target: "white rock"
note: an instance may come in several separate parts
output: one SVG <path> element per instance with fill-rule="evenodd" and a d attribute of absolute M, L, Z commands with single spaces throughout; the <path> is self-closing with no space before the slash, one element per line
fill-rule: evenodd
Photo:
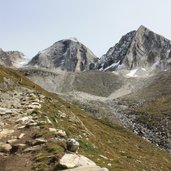
<path fill-rule="evenodd" d="M 73 168 L 73 169 L 67 169 L 66 171 L 103 171 L 103 170 L 100 170 L 101 168 L 99 166 L 82 166 L 82 167 Z M 105 171 L 105 170 L 104 171 Z"/>
<path fill-rule="evenodd" d="M 92 161 L 86 157 L 81 155 L 80 156 L 79 160 L 77 166 L 77 167 L 84 166 L 96 166 L 96 164 Z"/>
<path fill-rule="evenodd" d="M 108 160 L 109 159 L 105 156 L 101 155 L 98 156 L 104 159 Z"/>
<path fill-rule="evenodd" d="M 8 140 L 7 143 L 12 144 L 18 140 L 16 139 L 10 139 L 12 140 Z"/>
<path fill-rule="evenodd" d="M 24 138 L 22 137 L 26 134 L 22 133 L 18 136 L 18 139 Z"/>
<path fill-rule="evenodd" d="M 30 116 L 25 116 L 21 118 L 20 117 L 17 121 L 16 119 L 16 123 L 22 123 L 23 124 L 27 122 L 31 119 L 33 118 Z"/>
<path fill-rule="evenodd" d="M 60 129 L 56 130 L 56 131 L 55 135 L 63 137 L 66 137 L 66 132 L 63 130 Z"/>
<path fill-rule="evenodd" d="M 79 160 L 79 156 L 76 154 L 72 154 L 66 153 L 60 160 L 59 162 L 60 164 L 61 165 L 68 168 L 73 168 L 74 167 L 78 164 Z"/>
<path fill-rule="evenodd" d="M 37 145 L 47 143 L 47 142 L 48 141 L 43 138 L 36 138 L 35 140 Z"/>
<path fill-rule="evenodd" d="M 57 130 L 58 129 L 53 128 L 49 128 L 50 133 L 51 132 L 55 132 L 56 134 Z"/>
<path fill-rule="evenodd" d="M 15 144 L 14 146 L 21 148 L 26 147 L 26 144 L 19 143 L 21 144 Z"/>
<path fill-rule="evenodd" d="M 102 168 L 98 171 L 110 171 L 106 168 Z"/>
<path fill-rule="evenodd" d="M 12 114 L 12 109 L 5 108 L 1 108 L 0 106 L 0 115 L 11 114 Z"/>
<path fill-rule="evenodd" d="M 16 128 L 20 130 L 21 129 L 22 129 L 26 127 L 26 125 L 23 125 Z"/>
<path fill-rule="evenodd" d="M 1 139 L 10 135 L 14 132 L 14 130 L 4 129 L 0 132 L 0 139 Z"/>
<path fill-rule="evenodd" d="M 0 152 L 9 152 L 12 148 L 13 147 L 9 144 L 5 143 L 0 143 Z"/>

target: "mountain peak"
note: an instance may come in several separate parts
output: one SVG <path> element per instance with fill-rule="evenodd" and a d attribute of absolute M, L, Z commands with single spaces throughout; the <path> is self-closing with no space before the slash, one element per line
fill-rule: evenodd
<path fill-rule="evenodd" d="M 148 28 L 143 25 L 139 25 L 141 26 L 137 29 L 137 31 L 140 30 L 148 30 L 146 29 L 150 30 Z"/>
<path fill-rule="evenodd" d="M 76 72 L 74 71 L 81 71 L 88 70 L 94 68 L 94 62 L 96 59 L 97 58 L 86 46 L 79 42 L 78 41 L 76 38 L 72 38 L 68 39 L 64 39 L 57 42 L 48 48 L 38 53 L 29 63 L 29 65 L 34 66 L 39 66 L 37 67 L 59 70 Z"/>
<path fill-rule="evenodd" d="M 157 69 L 164 70 L 171 69 L 171 66 L 169 61 L 171 60 L 171 44 L 170 40 L 167 39 L 162 36 L 157 34 L 145 27 L 145 26 L 141 25 L 138 29 L 137 31 L 130 32 L 123 36 L 120 40 L 115 46 L 110 48 L 106 54 L 102 56 L 103 62 L 101 59 L 100 64 L 101 67 L 102 65 L 102 69 L 100 70 L 107 71 L 111 71 L 121 69 L 127 69 L 129 70 L 139 68 L 146 68 L 146 70 L 152 70 Z"/>
<path fill-rule="evenodd" d="M 71 37 L 68 39 L 75 42 L 79 42 L 77 38 L 75 37 Z"/>

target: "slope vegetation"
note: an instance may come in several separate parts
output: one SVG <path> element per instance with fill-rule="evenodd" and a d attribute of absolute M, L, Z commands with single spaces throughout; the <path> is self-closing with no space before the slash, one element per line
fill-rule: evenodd
<path fill-rule="evenodd" d="M 23 138 L 17 139 L 17 143 L 12 144 L 13 150 L 7 153 L 2 153 L 0 156 L 1 171 L 18 170 L 16 171 L 25 170 L 55 170 L 59 170 L 59 160 L 65 151 L 65 144 L 61 144 L 55 137 L 53 133 L 49 131 L 49 128 L 55 128 L 58 130 L 62 130 L 66 132 L 66 136 L 74 138 L 80 143 L 79 153 L 84 155 L 95 161 L 100 166 L 104 166 L 112 170 L 118 171 L 123 170 L 133 171 L 136 170 L 163 170 L 167 171 L 171 170 L 171 156 L 167 153 L 163 151 L 122 127 L 115 124 L 110 125 L 110 123 L 100 121 L 90 116 L 82 110 L 80 110 L 77 106 L 67 103 L 59 98 L 57 95 L 50 93 L 44 90 L 19 73 L 11 69 L 7 69 L 3 67 L 0 67 L 0 75 L 1 95 L 3 98 L 0 108 L 6 108 L 16 111 L 11 118 L 9 112 L 5 118 L 1 111 L 1 122 L 9 123 L 3 127 L 6 129 L 15 131 L 5 137 L 7 138 L 0 139 L 3 143 L 23 133 L 25 134 Z M 12 119 L 16 119 L 16 117 L 22 118 L 27 116 L 28 117 L 32 117 L 33 123 L 24 127 L 21 127 L 20 122 L 16 124 Z M 34 110 L 29 111 L 27 104 L 27 102 L 33 104 L 37 99 L 39 103 L 39 108 L 34 108 Z M 20 99 L 16 104 L 8 98 L 12 96 L 16 96 L 15 100 Z M 41 145 L 37 138 L 45 140 Z M 8 101 L 8 106 L 3 102 Z M 21 101 L 25 102 L 20 105 Z"/>

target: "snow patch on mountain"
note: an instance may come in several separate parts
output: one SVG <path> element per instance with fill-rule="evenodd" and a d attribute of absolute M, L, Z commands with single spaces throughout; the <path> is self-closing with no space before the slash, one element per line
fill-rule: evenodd
<path fill-rule="evenodd" d="M 134 69 L 132 70 L 127 74 L 126 75 L 126 76 L 131 77 L 137 77 L 136 73 L 138 69 Z"/>

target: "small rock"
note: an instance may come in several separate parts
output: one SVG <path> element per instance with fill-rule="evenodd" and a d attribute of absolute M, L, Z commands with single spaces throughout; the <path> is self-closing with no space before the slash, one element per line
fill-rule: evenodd
<path fill-rule="evenodd" d="M 62 137 L 66 137 L 66 132 L 63 130 L 59 129 L 58 131 L 57 129 L 55 135 Z"/>
<path fill-rule="evenodd" d="M 41 104 L 37 103 L 33 102 L 35 103 L 33 103 L 29 105 L 28 104 L 28 109 L 40 109 L 41 108 Z"/>
<path fill-rule="evenodd" d="M 40 145 L 46 143 L 48 143 L 46 142 L 48 141 L 43 138 L 36 138 L 35 141 L 34 145 Z"/>
<path fill-rule="evenodd" d="M 26 127 L 26 125 L 23 125 L 16 128 L 20 130 L 21 129 L 22 129 Z"/>
<path fill-rule="evenodd" d="M 2 129 L 0 133 L 0 139 L 1 139 L 10 135 L 14 132 L 14 130 L 4 129 Z"/>
<path fill-rule="evenodd" d="M 51 124 L 52 124 L 52 123 L 48 117 L 46 116 L 45 116 L 47 120 L 48 123 Z"/>
<path fill-rule="evenodd" d="M 0 106 L 0 115 L 3 115 L 12 114 L 13 111 L 11 109 L 5 108 L 1 108 Z"/>
<path fill-rule="evenodd" d="M 25 116 L 21 118 L 20 117 L 17 121 L 16 119 L 16 123 L 19 123 L 24 124 L 26 123 L 31 119 L 33 118 L 30 116 L 31 117 Z"/>
<path fill-rule="evenodd" d="M 12 147 L 10 144 L 4 143 L 0 143 L 0 152 L 11 152 L 9 151 L 13 148 Z"/>
<path fill-rule="evenodd" d="M 24 138 L 22 137 L 26 134 L 22 133 L 18 136 L 18 139 Z"/>
<path fill-rule="evenodd" d="M 39 126 L 41 124 L 46 124 L 48 122 L 44 121 L 40 121 L 38 122 Z"/>
<path fill-rule="evenodd" d="M 36 145 L 38 146 L 29 147 L 24 150 L 24 152 L 27 152 L 36 151 L 40 149 L 40 145 Z"/>
<path fill-rule="evenodd" d="M 66 118 L 67 115 L 63 112 L 59 111 L 58 110 L 58 114 L 57 114 L 59 118 Z"/>
<path fill-rule="evenodd" d="M 17 144 L 13 145 L 16 146 L 20 148 L 22 148 L 26 146 L 26 144 L 19 143 L 21 144 Z"/>
<path fill-rule="evenodd" d="M 12 144 L 18 140 L 16 139 L 10 139 L 12 140 L 8 140 L 7 143 Z"/>
<path fill-rule="evenodd" d="M 78 143 L 75 139 L 71 138 L 66 141 L 67 149 L 68 151 L 73 152 L 77 152 L 79 148 L 79 141 Z"/>
<path fill-rule="evenodd" d="M 98 156 L 104 159 L 108 160 L 109 159 L 105 156 L 101 155 Z"/>
<path fill-rule="evenodd" d="M 32 120 L 32 121 L 26 124 L 26 126 L 30 126 L 28 127 L 32 126 L 36 126 L 37 124 L 37 122 L 36 122 Z"/>
<path fill-rule="evenodd" d="M 106 164 L 109 166 L 112 166 L 112 164 L 110 163 Z"/>
<path fill-rule="evenodd" d="M 51 132 L 55 132 L 56 134 L 57 130 L 54 128 L 49 128 L 50 133 Z"/>

